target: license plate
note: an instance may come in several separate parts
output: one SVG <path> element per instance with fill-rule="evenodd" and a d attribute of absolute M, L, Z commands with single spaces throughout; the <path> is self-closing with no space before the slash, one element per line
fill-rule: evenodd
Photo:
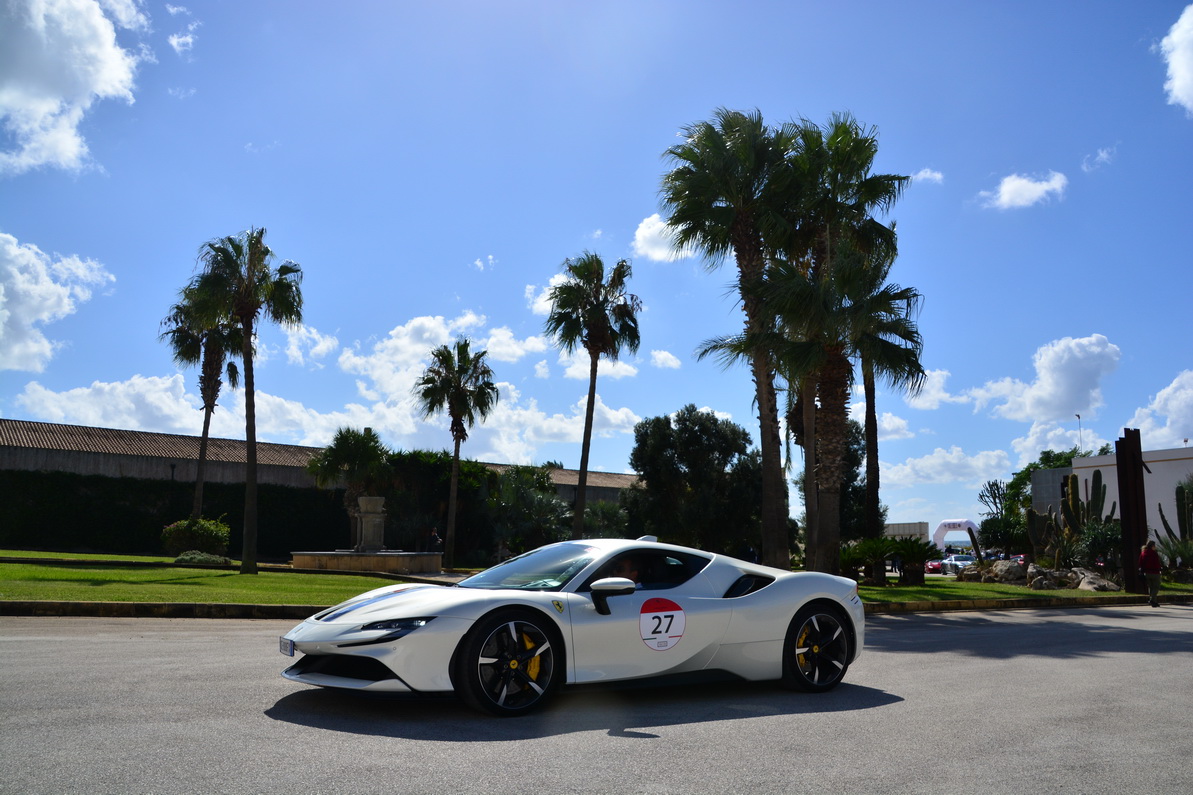
<path fill-rule="evenodd" d="M 295 653 L 295 646 L 294 641 L 284 637 L 279 637 L 279 649 L 281 653 L 287 656 L 293 657 Z"/>

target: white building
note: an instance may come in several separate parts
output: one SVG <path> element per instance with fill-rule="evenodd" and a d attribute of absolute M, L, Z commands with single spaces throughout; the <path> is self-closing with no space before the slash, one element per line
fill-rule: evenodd
<path fill-rule="evenodd" d="M 1174 531 L 1176 526 L 1175 486 L 1193 475 L 1193 448 L 1178 448 L 1143 452 L 1144 472 L 1144 492 L 1147 503 L 1147 523 L 1152 535 L 1163 535 L 1163 525 L 1160 515 L 1160 505 Z M 1122 519 L 1121 502 L 1119 495 L 1115 454 L 1078 458 L 1073 459 L 1072 472 L 1077 475 L 1082 500 L 1088 499 L 1088 494 L 1094 471 L 1101 470 L 1103 483 L 1107 486 L 1106 509 L 1107 513 L 1112 503 L 1117 503 L 1115 518 Z M 1054 505 L 1055 509 L 1059 512 L 1060 505 Z"/>

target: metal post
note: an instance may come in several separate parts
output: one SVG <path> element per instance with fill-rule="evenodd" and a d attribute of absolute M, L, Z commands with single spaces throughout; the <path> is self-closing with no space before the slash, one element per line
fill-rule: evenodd
<path fill-rule="evenodd" d="M 1148 532 L 1140 431 L 1136 429 L 1124 429 L 1124 435 L 1116 441 L 1116 471 L 1118 482 L 1122 521 L 1122 538 L 1121 547 L 1124 585 L 1125 590 L 1132 593 L 1145 593 L 1145 585 L 1138 573 L 1138 562 L 1140 550 L 1147 538 Z"/>

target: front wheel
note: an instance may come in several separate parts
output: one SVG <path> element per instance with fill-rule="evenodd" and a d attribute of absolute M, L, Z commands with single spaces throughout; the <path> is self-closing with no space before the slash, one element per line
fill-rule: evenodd
<path fill-rule="evenodd" d="M 480 620 L 461 644 L 457 660 L 456 690 L 464 701 L 475 708 L 500 716 L 514 716 L 524 714 L 541 706 L 559 685 L 563 672 L 563 651 L 557 633 L 548 620 L 528 612 L 504 611 Z"/>
<path fill-rule="evenodd" d="M 784 642 L 783 671 L 783 684 L 790 688 L 813 692 L 825 692 L 840 683 L 846 673 L 851 656 L 851 642 L 844 618 L 839 610 L 829 606 L 816 604 L 802 608 L 792 620 Z"/>

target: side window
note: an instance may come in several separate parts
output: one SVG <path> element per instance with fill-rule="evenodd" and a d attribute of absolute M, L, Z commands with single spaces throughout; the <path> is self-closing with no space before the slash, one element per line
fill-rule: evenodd
<path fill-rule="evenodd" d="M 698 556 L 681 553 L 663 553 L 655 552 L 651 556 L 642 581 L 643 590 L 657 590 L 673 588 L 686 582 L 698 573 L 708 564 L 709 560 Z"/>
<path fill-rule="evenodd" d="M 685 583 L 706 567 L 711 560 L 700 556 L 683 553 L 639 549 L 620 553 L 592 574 L 578 590 L 587 592 L 595 580 L 613 576 L 624 576 L 635 580 L 642 590 L 659 590 L 672 588 Z"/>

